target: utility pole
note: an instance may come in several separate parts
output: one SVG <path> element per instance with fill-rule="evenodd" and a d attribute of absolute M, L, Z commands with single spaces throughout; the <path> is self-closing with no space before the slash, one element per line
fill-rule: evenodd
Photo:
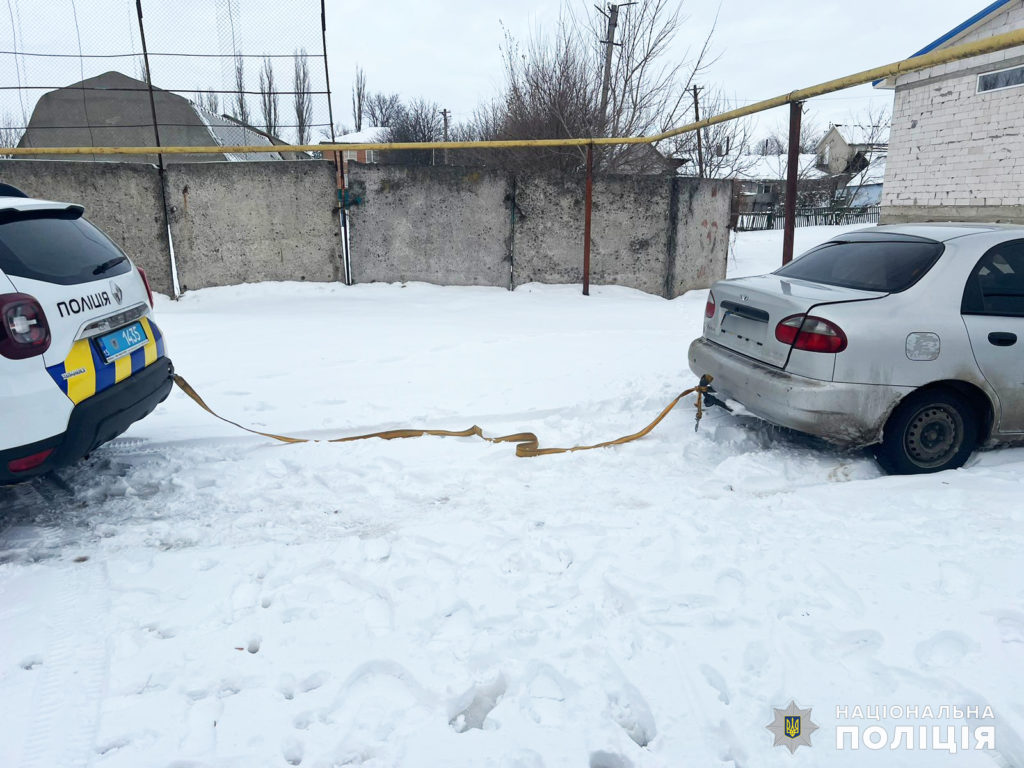
<path fill-rule="evenodd" d="M 702 130 L 698 129 L 696 133 L 698 161 L 698 178 L 704 178 L 705 174 L 705 168 L 703 156 L 702 137 Z M 695 122 L 700 122 L 699 101 L 699 93 L 702 89 L 695 84 L 693 87 L 693 93 L 695 117 Z"/>
<path fill-rule="evenodd" d="M 446 107 L 440 111 L 443 118 L 443 139 L 446 144 L 449 140 L 449 118 L 450 112 Z M 444 149 L 444 164 L 448 166 L 448 150 Z"/>
<path fill-rule="evenodd" d="M 790 102 L 789 144 L 786 185 L 786 194 L 784 210 L 784 227 L 782 265 L 789 264 L 793 257 L 795 234 L 795 226 L 799 168 L 800 136 L 803 106 L 803 102 Z"/>
<path fill-rule="evenodd" d="M 619 8 L 636 4 L 636 1 L 618 4 L 609 4 L 607 13 L 599 7 L 595 6 L 607 19 L 606 39 L 600 42 L 606 45 L 605 59 L 600 110 L 600 130 L 603 136 L 607 126 L 607 108 L 609 96 L 611 79 L 611 70 L 613 47 L 622 44 L 615 43 L 615 32 L 617 27 Z"/>

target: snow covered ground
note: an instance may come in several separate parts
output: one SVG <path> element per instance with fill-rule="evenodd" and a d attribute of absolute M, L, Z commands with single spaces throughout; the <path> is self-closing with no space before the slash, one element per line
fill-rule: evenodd
<path fill-rule="evenodd" d="M 501 768 L 743 766 L 1024 766 L 1024 501 L 1024 449 L 982 452 L 963 470 L 925 477 L 884 477 L 864 452 L 844 452 L 716 410 L 694 432 L 692 397 L 647 438 L 624 447 L 521 460 L 511 447 L 458 438 L 283 446 L 239 432 L 205 414 L 178 391 L 151 417 L 62 476 L 70 491 L 42 481 L 0 493 L 0 765 L 45 767 L 464 766 Z M 516 291 L 431 286 L 268 284 L 198 291 L 157 307 L 175 365 L 217 410 L 256 428 L 324 438 L 409 425 L 461 429 L 476 422 L 491 435 L 530 429 L 548 446 L 595 442 L 639 429 L 679 391 L 694 384 L 684 353 L 700 329 L 706 291 L 668 301 L 626 289 L 526 286 Z M 996 751 L 835 750 L 836 705 L 991 706 L 996 732 Z M 730 268 L 732 276 L 768 271 L 779 259 L 781 232 L 740 234 Z M 764 727 L 792 699 L 812 712 L 814 746 L 789 754 Z M 799 229 L 797 249 L 808 248 L 837 229 Z"/>

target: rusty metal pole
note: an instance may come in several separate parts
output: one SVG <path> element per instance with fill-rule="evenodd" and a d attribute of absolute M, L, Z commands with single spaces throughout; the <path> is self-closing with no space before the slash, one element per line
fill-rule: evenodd
<path fill-rule="evenodd" d="M 797 184 L 799 172 L 800 134 L 803 102 L 791 102 L 790 107 L 789 141 L 785 204 L 784 213 L 784 231 L 782 265 L 792 262 L 794 247 L 797 194 Z"/>
<path fill-rule="evenodd" d="M 591 229 L 593 172 L 593 143 L 587 146 L 585 209 L 584 253 L 583 258 L 583 296 L 589 296 L 590 280 Z"/>

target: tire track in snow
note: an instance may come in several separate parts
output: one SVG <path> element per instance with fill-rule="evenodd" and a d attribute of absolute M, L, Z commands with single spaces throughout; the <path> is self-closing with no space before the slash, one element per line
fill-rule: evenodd
<path fill-rule="evenodd" d="M 93 765 L 95 755 L 94 744 L 99 722 L 100 704 L 105 694 L 109 662 L 107 642 L 97 617 L 107 613 L 109 588 L 105 565 L 92 561 L 74 564 L 62 562 L 55 565 L 51 575 L 56 595 L 50 604 L 53 609 L 49 616 L 50 642 L 36 671 L 41 676 L 36 686 L 28 720 L 31 724 L 22 751 L 21 768 L 74 768 Z"/>

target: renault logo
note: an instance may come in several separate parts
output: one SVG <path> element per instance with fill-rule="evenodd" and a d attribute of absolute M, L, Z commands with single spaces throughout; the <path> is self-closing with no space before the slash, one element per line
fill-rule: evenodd
<path fill-rule="evenodd" d="M 123 291 L 113 280 L 110 284 L 111 295 L 115 303 L 119 305 L 123 302 Z"/>

